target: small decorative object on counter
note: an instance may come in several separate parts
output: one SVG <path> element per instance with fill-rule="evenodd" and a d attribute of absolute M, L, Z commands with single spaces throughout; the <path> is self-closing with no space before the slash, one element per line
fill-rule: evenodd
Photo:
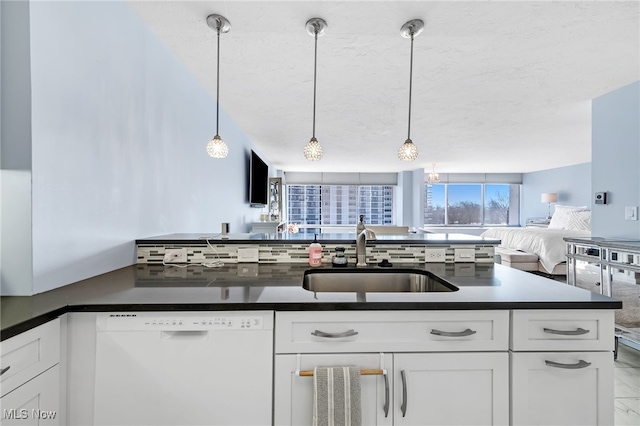
<path fill-rule="evenodd" d="M 227 239 L 225 238 L 229 238 L 230 226 L 230 224 L 228 223 L 221 223 L 221 237 Z"/>
<path fill-rule="evenodd" d="M 345 255 L 345 248 L 343 247 L 336 247 L 335 250 L 336 252 L 332 259 L 332 265 L 335 266 L 347 266 L 347 258 Z"/>
<path fill-rule="evenodd" d="M 322 248 L 321 244 L 317 240 L 317 234 L 314 234 L 314 239 L 313 243 L 309 247 L 309 265 L 313 267 L 320 266 L 322 263 Z"/>
<path fill-rule="evenodd" d="M 298 233 L 299 230 L 297 225 L 296 223 L 292 223 L 287 225 L 287 232 L 293 234 Z"/>

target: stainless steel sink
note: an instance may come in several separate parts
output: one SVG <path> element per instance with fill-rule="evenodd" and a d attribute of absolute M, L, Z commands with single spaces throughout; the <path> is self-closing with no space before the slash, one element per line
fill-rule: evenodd
<path fill-rule="evenodd" d="M 457 287 L 425 271 L 406 269 L 324 269 L 320 270 L 305 270 L 303 281 L 303 288 L 309 291 L 318 292 L 356 292 L 360 293 L 375 292 L 447 292 L 458 291 Z"/>

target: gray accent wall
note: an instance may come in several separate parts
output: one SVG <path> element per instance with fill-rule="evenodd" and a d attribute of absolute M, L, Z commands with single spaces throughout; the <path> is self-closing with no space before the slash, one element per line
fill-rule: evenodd
<path fill-rule="evenodd" d="M 9 42 L 31 61 L 24 73 L 32 77 L 20 95 L 32 106 L 21 113 L 20 120 L 30 120 L 32 124 L 18 131 L 21 147 L 31 150 L 32 172 L 31 197 L 26 196 L 33 211 L 10 209 L 12 216 L 23 215 L 23 220 L 33 223 L 21 239 L 31 242 L 33 265 L 22 273 L 33 280 L 17 282 L 18 294 L 35 294 L 135 263 L 134 239 L 176 232 L 220 233 L 220 222 L 229 222 L 233 232 L 246 232 L 261 210 L 250 208 L 247 199 L 247 159 L 252 143 L 221 107 L 220 134 L 229 146 L 230 154 L 225 160 L 209 158 L 204 147 L 215 132 L 215 93 L 209 93 L 147 26 L 126 2 L 48 2 L 3 2 L 3 22 L 9 18 L 4 14 L 5 3 L 26 4 L 30 17 L 10 32 L 2 25 L 3 67 L 5 63 L 4 43 Z M 31 33 L 25 44 L 16 45 L 14 34 Z M 15 280 L 3 280 L 3 291 L 14 288 Z M 225 93 L 221 81 L 221 101 L 233 93 Z M 7 227 L 3 216 L 3 241 Z"/>
<path fill-rule="evenodd" d="M 527 218 L 538 217 L 546 217 L 548 213 L 548 203 L 541 203 L 541 193 L 558 193 L 558 202 L 550 204 L 552 213 L 555 204 L 577 206 L 591 206 L 591 162 L 576 165 L 533 172 L 523 174 L 521 197 L 521 224 L 525 224 Z"/>
<path fill-rule="evenodd" d="M 640 221 L 628 221 L 624 219 L 625 206 L 640 206 L 640 82 L 636 82 L 597 98 L 592 101 L 592 192 L 607 192 L 608 203 L 604 205 L 594 205 L 592 211 L 592 235 L 602 237 L 639 239 L 640 235 Z"/>
<path fill-rule="evenodd" d="M 0 79 L 1 91 L 0 122 L 0 259 L 0 295 L 20 295 L 31 294 L 32 286 L 32 231 L 31 196 L 32 167 L 31 152 L 31 117 L 30 58 L 29 51 L 30 41 L 29 2 L 4 1 L 0 3 Z"/>

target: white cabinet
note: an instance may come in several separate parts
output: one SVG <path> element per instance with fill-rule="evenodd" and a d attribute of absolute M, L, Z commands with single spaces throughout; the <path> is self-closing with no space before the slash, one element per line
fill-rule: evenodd
<path fill-rule="evenodd" d="M 532 353 L 512 353 L 512 424 L 517 425 L 574 425 L 578 426 L 597 425 L 613 425 L 613 354 L 609 352 L 532 352 Z"/>
<path fill-rule="evenodd" d="M 59 366 L 56 365 L 4 396 L 0 400 L 0 411 L 2 414 L 2 426 L 19 425 L 23 426 L 38 425 L 59 425 Z"/>
<path fill-rule="evenodd" d="M 386 397 L 385 376 L 361 376 L 363 425 L 414 425 L 509 424 L 509 402 L 508 311 L 351 311 L 347 312 L 277 312 L 276 317 L 276 351 L 274 416 L 276 425 L 311 425 L 313 380 L 295 375 L 299 356 L 301 370 L 311 370 L 316 366 L 336 366 L 355 365 L 361 368 L 386 368 L 390 396 Z M 384 408 L 388 399 L 388 414 Z"/>
<path fill-rule="evenodd" d="M 509 361 L 507 353 L 479 353 L 394 354 L 394 424 L 423 426 L 431 425 L 507 425 L 509 421 Z"/>
<path fill-rule="evenodd" d="M 313 377 L 302 377 L 295 374 L 298 367 L 302 370 L 312 370 L 317 366 L 344 366 L 349 365 L 369 369 L 380 369 L 380 354 L 368 354 L 351 353 L 347 354 L 305 354 L 300 356 L 298 365 L 298 355 L 277 355 L 275 364 L 274 401 L 274 425 L 312 425 L 313 383 Z M 385 384 L 385 377 L 381 375 L 361 376 L 360 383 L 361 387 L 362 425 L 391 425 L 393 416 L 391 412 L 392 403 L 391 398 L 392 378 L 388 376 Z M 386 355 L 383 359 L 386 368 L 391 369 L 392 365 L 391 355 Z M 385 414 L 385 405 L 387 409 Z"/>
<path fill-rule="evenodd" d="M 372 352 L 495 351 L 507 351 L 509 342 L 509 311 L 330 311 L 328 312 L 277 312 L 275 343 L 277 353 Z"/>
<path fill-rule="evenodd" d="M 513 311 L 512 319 L 511 387 L 512 397 L 511 420 L 514 425 L 613 425 L 613 397 L 613 349 L 614 341 L 613 312 L 598 310 L 540 310 L 536 311 Z"/>
<path fill-rule="evenodd" d="M 59 393 L 60 381 L 58 364 L 60 360 L 60 320 L 56 319 L 23 333 L 8 339 L 0 343 L 0 376 L 2 395 L 0 402 L 0 412 L 2 416 L 3 424 L 35 425 L 40 424 L 58 424 L 59 416 Z"/>

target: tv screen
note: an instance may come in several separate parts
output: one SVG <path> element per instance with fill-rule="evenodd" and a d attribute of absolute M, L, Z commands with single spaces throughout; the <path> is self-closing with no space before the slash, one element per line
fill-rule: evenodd
<path fill-rule="evenodd" d="M 249 201 L 251 205 L 260 206 L 264 206 L 268 204 L 268 166 L 252 149 L 251 153 L 250 164 L 249 189 Z"/>

